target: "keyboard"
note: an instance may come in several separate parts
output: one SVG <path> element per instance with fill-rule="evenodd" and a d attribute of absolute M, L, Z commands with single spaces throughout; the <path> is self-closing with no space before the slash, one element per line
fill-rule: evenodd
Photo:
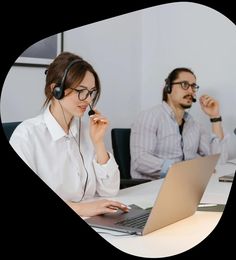
<path fill-rule="evenodd" d="M 150 210 L 147 210 L 144 214 L 134 217 L 123 220 L 115 223 L 115 225 L 123 226 L 124 227 L 139 228 L 143 228 L 145 225 L 149 216 L 150 212 Z"/>

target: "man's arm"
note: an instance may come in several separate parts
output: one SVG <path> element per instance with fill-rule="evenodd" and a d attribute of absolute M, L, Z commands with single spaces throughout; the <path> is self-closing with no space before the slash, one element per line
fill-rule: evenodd
<path fill-rule="evenodd" d="M 157 143 L 158 142 L 157 133 L 158 124 L 159 120 L 155 116 L 148 112 L 149 113 L 143 113 L 139 118 L 133 125 L 131 131 L 130 145 L 131 155 L 131 169 L 136 172 L 140 174 L 140 176 L 132 176 L 135 177 L 141 177 L 141 178 L 145 177 L 153 179 L 156 179 L 163 175 L 164 177 L 164 171 L 168 170 L 168 168 L 171 162 L 167 162 L 159 156 L 156 151 Z"/>
<path fill-rule="evenodd" d="M 200 98 L 200 104 L 203 111 L 206 114 L 210 117 L 210 120 L 212 124 L 212 132 L 222 140 L 224 138 L 224 134 L 222 124 L 222 119 L 220 115 L 220 109 L 219 102 L 211 97 L 207 95 L 202 95 Z"/>

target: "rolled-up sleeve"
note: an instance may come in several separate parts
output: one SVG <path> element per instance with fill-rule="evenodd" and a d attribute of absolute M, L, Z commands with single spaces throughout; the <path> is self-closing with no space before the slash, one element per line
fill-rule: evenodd
<path fill-rule="evenodd" d="M 229 140 L 229 134 L 225 134 L 223 139 L 220 139 L 216 134 L 207 132 L 207 130 L 202 126 L 200 126 L 200 130 L 201 134 L 200 138 L 199 153 L 200 155 L 204 156 L 212 154 L 220 153 L 220 157 L 218 163 L 219 164 L 224 164 L 228 160 Z"/>
<path fill-rule="evenodd" d="M 221 154 L 218 162 L 219 164 L 223 164 L 227 162 L 228 158 L 229 144 L 229 134 L 226 134 L 223 139 L 220 139 L 219 137 L 212 133 L 211 137 L 210 146 L 211 152 L 212 154 L 219 153 Z"/>
<path fill-rule="evenodd" d="M 97 163 L 95 158 L 93 159 L 93 163 L 94 169 L 96 173 L 97 187 L 97 193 L 101 196 L 114 196 L 118 193 L 120 184 L 120 174 L 117 163 L 116 162 L 113 155 L 109 152 L 109 157 L 110 157 L 106 164 L 101 164 Z"/>

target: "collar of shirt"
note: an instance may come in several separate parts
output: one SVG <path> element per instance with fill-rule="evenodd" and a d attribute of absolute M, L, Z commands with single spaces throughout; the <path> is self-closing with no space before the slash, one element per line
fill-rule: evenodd
<path fill-rule="evenodd" d="M 163 101 L 162 102 L 162 106 L 165 112 L 166 111 L 174 121 L 175 119 L 176 121 L 175 116 L 175 115 L 172 109 L 168 104 L 167 102 Z M 184 115 L 183 117 L 185 122 L 189 120 L 190 118 L 190 116 L 188 112 L 184 111 Z"/>
<path fill-rule="evenodd" d="M 56 120 L 51 113 L 49 109 L 49 107 L 48 105 L 44 112 L 43 117 L 44 117 L 44 121 L 51 135 L 53 140 L 56 141 L 65 136 L 67 136 L 67 135 L 63 129 Z M 77 124 L 75 119 L 73 118 L 71 123 L 70 130 L 73 134 L 74 137 L 76 137 L 78 133 L 78 129 L 76 125 Z"/>

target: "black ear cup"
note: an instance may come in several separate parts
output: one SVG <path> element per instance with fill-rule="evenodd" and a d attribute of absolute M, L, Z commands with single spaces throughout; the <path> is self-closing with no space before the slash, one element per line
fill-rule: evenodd
<path fill-rule="evenodd" d="M 64 91 L 63 86 L 60 85 L 62 84 L 59 84 L 55 86 L 53 90 L 53 96 L 57 99 L 59 100 L 63 98 L 64 96 Z"/>
<path fill-rule="evenodd" d="M 170 80 L 168 77 L 165 81 L 166 81 L 166 83 L 165 88 L 167 93 L 170 94 L 172 90 Z"/>

